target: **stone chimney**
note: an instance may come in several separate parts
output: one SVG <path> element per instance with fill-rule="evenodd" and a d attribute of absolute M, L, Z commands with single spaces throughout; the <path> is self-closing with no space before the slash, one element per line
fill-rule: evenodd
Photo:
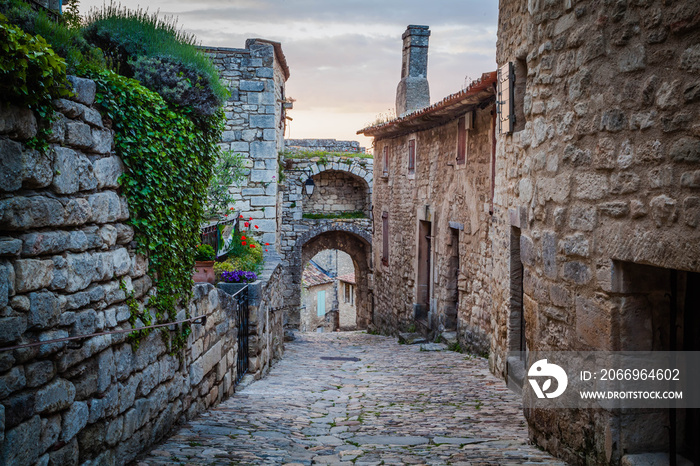
<path fill-rule="evenodd" d="M 428 26 L 414 25 L 409 25 L 402 36 L 403 42 L 403 48 L 401 80 L 397 88 L 396 101 L 396 113 L 399 118 L 412 111 L 426 107 L 430 105 L 429 85 L 427 75 L 428 41 L 429 41 L 430 31 Z"/>

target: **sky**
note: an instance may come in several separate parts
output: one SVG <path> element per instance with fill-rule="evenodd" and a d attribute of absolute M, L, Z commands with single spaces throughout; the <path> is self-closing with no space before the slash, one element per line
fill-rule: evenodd
<path fill-rule="evenodd" d="M 131 8 L 141 7 L 168 16 L 175 16 L 180 27 L 196 36 L 201 45 L 243 48 L 247 38 L 263 38 L 280 42 L 290 68 L 290 77 L 287 82 L 286 95 L 295 99 L 294 109 L 287 113 L 293 120 L 288 123 L 285 138 L 333 138 L 341 140 L 357 140 L 368 148 L 372 140 L 355 132 L 394 111 L 396 87 L 400 79 L 402 43 L 401 36 L 408 24 L 429 25 L 431 30 L 428 64 L 428 76 L 432 104 L 462 89 L 468 82 L 496 69 L 495 55 L 498 6 L 498 0 L 306 0 L 120 0 L 121 5 Z M 101 8 L 104 0 L 80 0 L 80 10 L 84 15 L 92 8 Z"/>

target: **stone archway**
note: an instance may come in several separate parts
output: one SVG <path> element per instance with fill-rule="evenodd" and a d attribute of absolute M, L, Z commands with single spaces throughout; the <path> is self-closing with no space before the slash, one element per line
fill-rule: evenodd
<path fill-rule="evenodd" d="M 288 308 L 287 325 L 298 328 L 301 301 L 302 267 L 319 252 L 330 249 L 343 251 L 351 256 L 356 271 L 357 293 L 357 328 L 366 328 L 372 321 L 370 289 L 372 268 L 371 259 L 371 235 L 368 230 L 351 222 L 335 221 L 321 223 L 305 232 L 298 237 L 294 246 L 289 266 L 289 274 L 293 296 L 291 300 L 295 305 Z"/>

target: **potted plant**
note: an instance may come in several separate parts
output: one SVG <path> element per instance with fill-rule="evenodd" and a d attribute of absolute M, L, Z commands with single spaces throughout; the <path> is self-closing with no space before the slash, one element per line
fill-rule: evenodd
<path fill-rule="evenodd" d="M 193 281 L 197 283 L 205 282 L 213 284 L 215 280 L 214 267 L 215 252 L 213 246 L 206 244 L 200 244 L 197 248 L 195 254 L 195 268 L 193 277 Z"/>
<path fill-rule="evenodd" d="M 222 281 L 217 284 L 217 287 L 230 294 L 235 294 L 247 284 L 257 280 L 257 274 L 251 271 L 237 270 L 225 271 L 221 273 L 221 279 Z"/>

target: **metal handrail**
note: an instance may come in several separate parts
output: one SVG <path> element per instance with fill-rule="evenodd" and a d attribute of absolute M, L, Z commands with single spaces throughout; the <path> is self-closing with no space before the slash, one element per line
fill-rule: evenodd
<path fill-rule="evenodd" d="M 128 329 L 122 329 L 76 336 L 54 339 L 31 343 L 23 344 L 0 348 L 0 352 L 24 348 L 56 343 L 75 340 L 80 340 L 98 336 L 127 333 L 155 328 L 159 328 L 184 323 L 194 323 L 204 325 L 206 324 L 207 316 L 206 315 L 178 321 Z"/>

